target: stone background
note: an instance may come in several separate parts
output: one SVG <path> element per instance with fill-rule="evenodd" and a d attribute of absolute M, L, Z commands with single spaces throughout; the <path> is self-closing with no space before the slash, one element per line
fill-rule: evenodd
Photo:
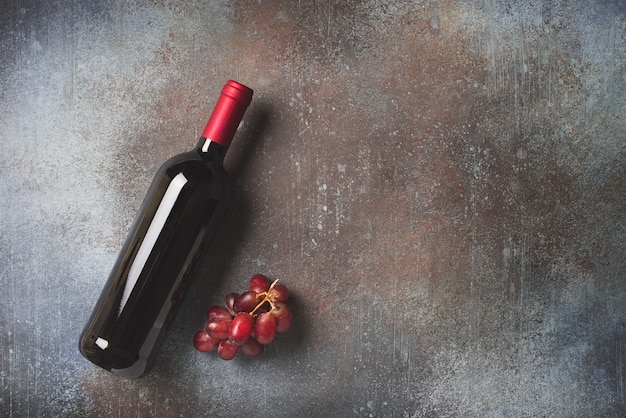
<path fill-rule="evenodd" d="M 12 417 L 193 416 L 232 417 L 605 416 L 626 416 L 626 324 L 626 3 L 621 0 L 499 0 L 193 1 L 2 1 L 0 8 L 0 415 Z M 224 82 L 231 77 L 255 89 L 254 101 L 226 159 L 235 190 L 230 210 L 151 374 L 139 380 L 124 380 L 97 369 L 79 355 L 77 338 L 102 288 L 154 172 L 170 156 L 193 148 Z M 190 337 L 203 324 L 204 310 L 229 292 L 242 289 L 256 271 L 281 279 L 291 290 L 298 329 L 271 344 L 262 358 L 225 361 L 194 351 Z"/>

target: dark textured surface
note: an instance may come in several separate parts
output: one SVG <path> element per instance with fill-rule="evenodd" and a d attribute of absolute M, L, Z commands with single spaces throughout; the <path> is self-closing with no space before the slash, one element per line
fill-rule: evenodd
<path fill-rule="evenodd" d="M 626 354 L 626 8 L 622 1 L 398 1 L 245 1 L 180 4 L 173 2 L 2 2 L 0 25 L 0 416 L 373 416 L 626 416 L 624 379 Z M 227 159 L 236 194 L 215 243 L 150 376 L 125 381 L 93 367 L 77 353 L 77 337 L 99 294 L 153 173 L 165 158 L 193 147 L 222 85 L 230 77 L 255 88 L 255 99 Z M 298 329 L 271 344 L 262 358 L 225 361 L 193 351 L 191 336 L 202 323 L 205 308 L 242 287 L 254 271 L 280 278 L 291 288 Z"/>

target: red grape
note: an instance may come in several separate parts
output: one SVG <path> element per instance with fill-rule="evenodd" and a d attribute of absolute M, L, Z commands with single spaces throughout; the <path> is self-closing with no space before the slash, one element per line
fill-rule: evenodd
<path fill-rule="evenodd" d="M 254 325 L 254 320 L 253 316 L 246 312 L 239 312 L 232 321 L 229 332 L 228 337 L 231 343 L 238 346 L 242 345 L 246 341 L 250 335 L 253 329 Z"/>
<path fill-rule="evenodd" d="M 204 352 L 209 352 L 214 350 L 218 345 L 221 340 L 211 337 L 204 329 L 200 329 L 202 330 L 197 331 L 193 338 L 194 347 L 199 351 Z"/>
<path fill-rule="evenodd" d="M 226 296 L 225 301 L 225 305 L 228 311 L 234 316 L 236 313 L 234 309 L 234 304 L 236 299 L 239 295 L 236 293 L 230 293 Z"/>
<path fill-rule="evenodd" d="M 276 284 L 269 290 L 268 295 L 270 300 L 275 303 L 280 302 L 285 302 L 288 298 L 288 291 L 287 287 L 281 284 Z"/>
<path fill-rule="evenodd" d="M 271 343 L 274 339 L 276 335 L 277 331 L 277 321 L 274 315 L 268 312 L 259 314 L 256 319 L 255 328 L 256 339 L 263 345 Z"/>
<path fill-rule="evenodd" d="M 227 339 L 229 335 L 229 330 L 233 319 L 227 318 L 215 317 L 208 320 L 205 325 L 205 329 L 208 334 L 212 337 L 220 340 Z"/>
<path fill-rule="evenodd" d="M 269 279 L 265 275 L 261 274 L 255 274 L 250 280 L 249 286 L 249 290 L 258 293 L 266 292 L 269 288 L 270 284 Z"/>
<path fill-rule="evenodd" d="M 239 346 L 234 345 L 227 340 L 222 340 L 219 344 L 217 350 L 219 357 L 225 360 L 230 360 L 234 358 L 238 352 Z"/>
<path fill-rule="evenodd" d="M 252 357 L 256 357 L 262 354 L 264 350 L 264 346 L 253 338 L 248 338 L 244 344 L 240 348 L 243 353 L 248 356 Z"/>
<path fill-rule="evenodd" d="M 232 316 L 227 309 L 221 306 L 211 306 L 207 311 L 207 319 L 210 319 L 214 317 L 219 317 L 232 319 Z"/>
<path fill-rule="evenodd" d="M 288 307 L 283 303 L 275 303 L 273 308 L 270 312 L 276 319 L 276 323 L 277 331 L 281 333 L 286 332 L 290 330 L 293 322 L 293 317 Z"/>
<path fill-rule="evenodd" d="M 234 306 L 234 311 L 238 313 L 241 312 L 250 312 L 258 305 L 258 300 L 256 292 L 251 291 L 247 291 L 235 299 Z"/>

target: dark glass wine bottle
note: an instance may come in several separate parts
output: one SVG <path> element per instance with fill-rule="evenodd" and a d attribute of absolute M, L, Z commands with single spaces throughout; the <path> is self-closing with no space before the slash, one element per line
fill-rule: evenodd
<path fill-rule="evenodd" d="M 173 157 L 159 169 L 148 191 L 112 271 L 89 320 L 81 335 L 79 345 L 80 352 L 93 363 L 116 374 L 129 377 L 139 377 L 145 374 L 153 364 L 158 350 L 225 211 L 229 195 L 229 181 L 223 166 L 223 159 L 246 109 L 251 102 L 253 91 L 240 83 L 230 80 L 225 86 L 195 150 Z"/>

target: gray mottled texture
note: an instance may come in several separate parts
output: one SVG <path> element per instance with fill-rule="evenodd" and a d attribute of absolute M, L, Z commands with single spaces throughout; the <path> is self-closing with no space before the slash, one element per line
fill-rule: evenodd
<path fill-rule="evenodd" d="M 625 366 L 626 356 L 626 7 L 623 1 L 312 1 L 152 2 L 14 1 L 1 1 L 0 38 L 0 416 L 157 416 L 413 417 L 418 416 L 626 416 Z M 232 77 L 256 89 L 254 102 L 226 160 L 235 188 L 231 208 L 151 374 L 140 380 L 122 380 L 94 367 L 78 354 L 77 338 L 96 300 L 154 171 L 168 157 L 193 147 L 224 81 Z M 297 328 L 270 345 L 262 358 L 225 361 L 194 351 L 190 337 L 202 324 L 205 309 L 233 290 L 240 290 L 255 271 L 280 279 L 291 288 Z"/>

